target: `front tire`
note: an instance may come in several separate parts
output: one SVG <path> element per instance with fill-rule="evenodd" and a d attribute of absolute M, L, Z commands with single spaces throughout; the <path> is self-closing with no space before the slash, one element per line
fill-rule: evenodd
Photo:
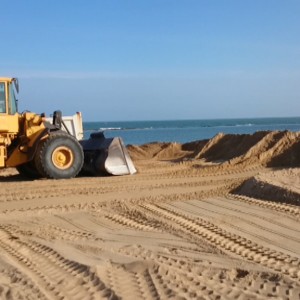
<path fill-rule="evenodd" d="M 78 141 L 70 135 L 63 133 L 54 133 L 50 134 L 48 138 L 40 143 L 36 153 L 35 162 L 38 172 L 44 177 L 55 179 L 61 179 L 72 178 L 76 176 L 80 171 L 82 167 L 84 159 L 84 156 L 82 148 Z"/>

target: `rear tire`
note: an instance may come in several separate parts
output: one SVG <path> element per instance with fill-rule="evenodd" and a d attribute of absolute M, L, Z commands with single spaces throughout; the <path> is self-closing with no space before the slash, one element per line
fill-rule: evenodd
<path fill-rule="evenodd" d="M 80 171 L 82 167 L 84 159 L 84 156 L 82 148 L 78 141 L 72 136 L 61 132 L 57 132 L 51 134 L 46 140 L 42 141 L 38 147 L 36 154 L 35 161 L 36 167 L 39 173 L 44 177 L 55 179 L 61 179 L 72 178 L 76 176 Z"/>

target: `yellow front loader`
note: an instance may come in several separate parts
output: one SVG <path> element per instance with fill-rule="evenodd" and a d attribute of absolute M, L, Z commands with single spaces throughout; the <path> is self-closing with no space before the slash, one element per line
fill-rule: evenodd
<path fill-rule="evenodd" d="M 15 167 L 23 175 L 33 178 L 44 177 L 56 179 L 75 177 L 82 169 L 93 175 L 108 174 L 117 175 L 134 174 L 136 171 L 124 145 L 121 138 L 107 139 L 101 134 L 93 134 L 90 139 L 78 141 L 75 135 L 73 136 L 64 124 L 63 118 L 59 111 L 54 112 L 52 122 L 48 122 L 44 114 L 38 114 L 30 112 L 18 113 L 17 100 L 15 96 L 19 89 L 18 80 L 15 78 L 0 78 L 0 168 Z"/>

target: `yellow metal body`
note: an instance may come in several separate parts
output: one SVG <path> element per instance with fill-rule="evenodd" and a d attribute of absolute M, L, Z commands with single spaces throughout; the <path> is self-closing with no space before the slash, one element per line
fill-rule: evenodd
<path fill-rule="evenodd" d="M 42 116 L 34 113 L 28 112 L 21 114 L 17 113 L 17 102 L 15 96 L 15 89 L 18 93 L 18 81 L 14 78 L 0 78 L 0 168 L 9 167 L 16 167 L 21 174 L 36 176 L 40 176 L 57 179 L 64 178 L 71 178 L 77 175 L 81 169 L 84 163 L 85 165 L 84 170 L 94 175 L 99 175 L 104 172 L 113 175 L 123 175 L 137 173 L 123 142 L 121 138 L 114 138 L 106 139 L 102 132 L 92 134 L 90 139 L 81 141 L 83 134 L 82 120 L 80 112 L 75 117 L 70 119 L 70 129 L 66 124 L 61 115 L 61 112 L 56 111 L 53 117 L 52 123 L 48 121 Z M 62 132 L 64 128 L 68 135 L 65 136 L 68 143 L 61 142 Z M 80 142 L 70 137 L 73 134 Z M 39 142 L 44 139 L 49 139 L 43 143 Z M 78 123 L 81 126 L 73 126 Z"/>
<path fill-rule="evenodd" d="M 41 116 L 34 113 L 28 112 L 20 114 L 16 111 L 16 105 L 12 89 L 12 85 L 15 79 L 13 78 L 0 78 L 0 167 L 14 167 L 29 162 L 33 157 L 35 147 L 37 143 L 41 138 L 45 138 L 45 133 L 44 118 Z"/>

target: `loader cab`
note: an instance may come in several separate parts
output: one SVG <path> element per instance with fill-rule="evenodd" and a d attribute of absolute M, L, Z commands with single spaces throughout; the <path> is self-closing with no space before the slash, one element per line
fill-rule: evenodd
<path fill-rule="evenodd" d="M 17 114 L 17 105 L 16 92 L 18 92 L 18 80 L 15 78 L 0 78 L 0 114 L 13 115 Z"/>
<path fill-rule="evenodd" d="M 19 129 L 19 115 L 17 112 L 17 105 L 16 92 L 18 92 L 18 83 L 17 79 L 13 78 L 0 78 L 0 140 L 3 133 L 4 134 L 17 134 Z"/>

